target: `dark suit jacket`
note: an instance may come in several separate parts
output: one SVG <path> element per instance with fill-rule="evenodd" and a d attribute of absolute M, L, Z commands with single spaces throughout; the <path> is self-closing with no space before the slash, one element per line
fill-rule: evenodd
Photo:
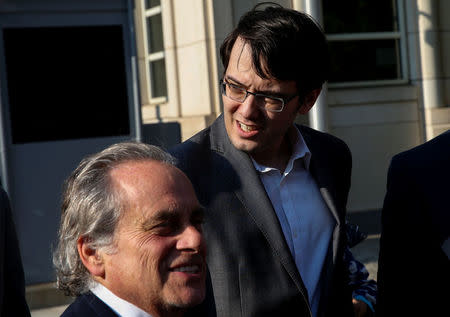
<path fill-rule="evenodd" d="M 275 212 L 249 156 L 245 153 L 236 149 L 230 142 L 221 116 L 208 128 L 202 131 L 187 141 L 170 150 L 179 161 L 179 166 L 191 179 L 201 204 L 206 207 L 207 211 L 204 229 L 208 250 L 208 264 L 214 297 L 208 291 L 205 305 L 216 306 L 217 316 L 231 317 L 246 316 L 310 316 L 307 292 L 288 247 Z M 335 137 L 302 126 L 300 130 L 312 154 L 310 169 L 330 210 L 337 223 L 333 233 L 333 238 L 323 274 L 324 295 L 322 297 L 322 315 L 331 316 L 352 316 L 351 294 L 347 287 L 346 273 L 342 261 L 345 242 L 345 210 L 350 183 L 351 163 L 351 155 L 346 145 Z"/>
<path fill-rule="evenodd" d="M 382 212 L 382 229 L 378 269 L 378 316 L 450 316 L 450 261 L 442 249 L 443 242 L 450 237 L 450 131 L 415 148 L 397 155 L 392 159 L 388 174 L 387 191 Z"/>
<path fill-rule="evenodd" d="M 90 291 L 77 297 L 73 303 L 65 310 L 61 316 L 62 317 L 117 317 L 118 315 L 106 304 Z M 184 317 L 196 317 L 201 316 L 206 314 L 204 306 L 198 306 L 191 309 L 185 313 Z"/>
<path fill-rule="evenodd" d="M 25 298 L 25 289 L 24 274 L 17 237 L 12 217 L 9 200 L 4 190 L 0 187 L 0 316 L 31 316 Z"/>
<path fill-rule="evenodd" d="M 88 291 L 88 292 L 81 295 L 77 297 L 73 303 L 64 311 L 61 317 L 73 317 L 77 316 L 82 317 L 92 317 L 96 316 L 107 317 L 116 317 L 118 316 L 112 309 L 96 296 L 92 292 Z"/>

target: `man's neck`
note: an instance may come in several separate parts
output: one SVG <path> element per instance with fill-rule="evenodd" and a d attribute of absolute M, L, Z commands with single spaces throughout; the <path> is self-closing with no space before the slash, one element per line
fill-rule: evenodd
<path fill-rule="evenodd" d="M 272 151 L 269 153 L 264 152 L 260 153 L 252 153 L 250 156 L 259 164 L 264 166 L 278 169 L 280 172 L 284 172 L 287 165 L 292 154 L 292 148 L 291 144 L 287 135 L 286 135 L 279 147 L 277 151 Z"/>
<path fill-rule="evenodd" d="M 155 311 L 151 314 L 152 316 L 153 317 L 183 317 L 186 311 L 185 309 L 176 309 L 170 310 L 171 309 L 167 310 Z"/>

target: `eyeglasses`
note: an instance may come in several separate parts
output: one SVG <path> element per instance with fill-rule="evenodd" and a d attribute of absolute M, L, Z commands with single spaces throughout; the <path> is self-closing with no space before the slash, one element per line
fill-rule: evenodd
<path fill-rule="evenodd" d="M 249 94 L 253 95 L 261 108 L 271 112 L 281 112 L 284 108 L 285 104 L 289 103 L 294 97 L 299 96 L 296 94 L 284 98 L 278 97 L 270 96 L 263 94 L 250 92 L 243 88 L 225 81 L 221 79 L 220 85 L 222 94 L 235 101 L 241 102 L 245 101 Z"/>

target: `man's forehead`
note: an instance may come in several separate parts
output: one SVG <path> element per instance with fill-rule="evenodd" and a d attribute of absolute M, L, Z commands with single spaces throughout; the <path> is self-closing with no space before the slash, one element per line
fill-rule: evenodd
<path fill-rule="evenodd" d="M 270 88 L 271 86 L 280 84 L 282 81 L 279 80 L 270 75 L 265 59 L 262 57 L 257 61 L 263 74 L 258 73 L 257 68 L 254 63 L 252 49 L 251 44 L 239 37 L 238 37 L 235 42 L 233 46 L 227 68 L 225 71 L 225 77 L 234 74 L 246 74 L 256 76 L 266 88 Z"/>
<path fill-rule="evenodd" d="M 149 159 L 149 160 L 126 161 L 117 165 L 110 171 L 110 175 L 113 181 L 114 185 L 125 187 L 132 191 L 134 190 L 144 189 L 149 190 L 148 185 L 152 185 L 151 189 L 157 190 L 162 187 L 165 187 L 182 182 L 185 180 L 184 174 L 174 166 L 163 162 Z"/>
<path fill-rule="evenodd" d="M 113 181 L 113 185 L 122 196 L 122 202 L 135 208 L 137 207 L 162 205 L 166 204 L 184 204 L 190 201 L 196 201 L 195 193 L 186 176 L 174 166 L 164 163 L 156 161 L 141 161 L 139 162 L 130 162 L 117 166 L 116 170 L 111 172 Z"/>
<path fill-rule="evenodd" d="M 242 72 L 246 72 L 254 70 L 252 55 L 252 50 L 250 45 L 240 38 L 238 37 L 234 44 L 232 49 L 230 58 L 229 67 L 235 67 L 237 71 Z"/>

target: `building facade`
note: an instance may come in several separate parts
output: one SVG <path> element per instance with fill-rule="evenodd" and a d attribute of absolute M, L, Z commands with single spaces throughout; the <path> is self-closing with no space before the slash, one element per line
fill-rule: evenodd
<path fill-rule="evenodd" d="M 53 281 L 50 253 L 59 219 L 58 209 L 60 189 L 63 180 L 81 157 L 114 142 L 129 139 L 146 139 L 142 131 L 143 125 L 175 124 L 178 141 L 185 140 L 211 123 L 222 111 L 219 84 L 223 71 L 219 56 L 219 45 L 237 23 L 241 15 L 261 1 L 248 0 L 5 0 L 0 2 L 0 83 L 1 105 L 0 170 L 1 182 L 11 196 L 24 260 L 28 288 Z M 317 103 L 308 117 L 298 117 L 297 122 L 334 134 L 348 143 L 353 155 L 352 185 L 348 205 L 349 212 L 379 211 L 383 203 L 388 165 L 393 155 L 428 140 L 450 128 L 450 62 L 446 57 L 450 52 L 450 2 L 445 0 L 345 0 L 276 0 L 283 6 L 307 12 L 322 24 L 329 40 L 332 59 L 332 74 Z"/>

